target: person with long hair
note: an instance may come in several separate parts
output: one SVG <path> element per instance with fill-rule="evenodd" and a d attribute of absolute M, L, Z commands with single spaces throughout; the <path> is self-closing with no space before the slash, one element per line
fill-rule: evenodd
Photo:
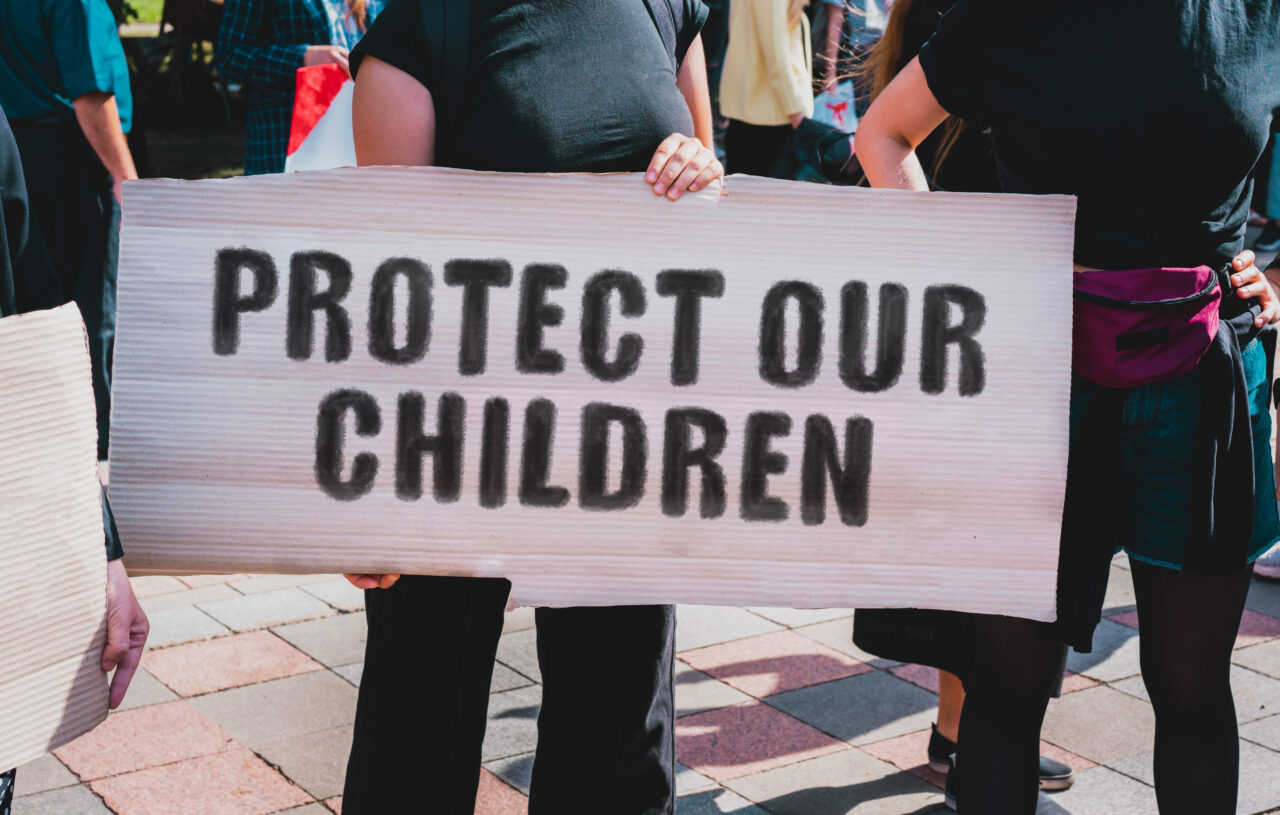
<path fill-rule="evenodd" d="M 933 770 L 947 774 L 947 805 L 956 808 L 955 792 L 959 774 L 953 767 L 959 751 L 959 726 L 964 697 L 963 675 L 967 675 L 973 650 L 973 614 L 909 609 L 862 610 L 855 613 L 854 639 L 861 649 L 879 656 L 928 665 L 939 669 L 938 713 L 927 747 L 927 760 Z M 962 192 L 999 192 L 1000 186 L 991 140 L 982 128 L 969 126 L 960 117 L 949 116 L 915 150 L 932 189 Z M 885 22 L 883 35 L 867 52 L 857 70 L 873 102 L 937 30 L 942 17 L 956 0 L 896 0 Z M 1039 765 L 1039 783 L 1042 790 L 1061 791 L 1075 783 L 1072 767 L 1042 754 Z"/>
<path fill-rule="evenodd" d="M 712 120 L 700 32 L 708 10 L 697 0 L 472 0 L 466 36 L 442 37 L 434 52 L 422 16 L 433 0 L 392 0 L 353 54 L 355 146 L 359 165 L 431 165 L 514 172 L 644 172 L 643 181 L 665 206 L 688 190 L 701 190 L 724 173 L 711 148 Z M 471 815 L 475 806 L 492 671 L 512 583 L 504 579 L 366 574 L 347 577 L 366 592 L 369 631 L 343 802 L 346 815 L 429 812 L 439 815 Z M 675 802 L 673 680 L 675 612 L 669 605 L 537 609 L 537 655 L 543 682 L 529 804 L 530 815 L 673 815 Z M 465 87 L 465 105 L 449 103 Z"/>
<path fill-rule="evenodd" d="M 975 652 L 960 724 L 960 812 L 1023 815 L 1035 810 L 1037 736 L 1061 663 L 1063 642 L 1089 651 L 1113 550 L 1128 553 L 1139 618 L 1142 673 L 1156 717 L 1153 773 L 1161 815 L 1233 812 L 1237 796 L 1240 751 L 1228 669 L 1255 558 L 1280 537 L 1270 460 L 1267 359 L 1258 334 L 1278 317 L 1273 293 L 1243 245 L 1254 168 L 1269 138 L 1273 110 L 1280 104 L 1280 3 L 1275 0 L 1180 0 L 1153 6 L 1093 2 L 1068 6 L 1000 0 L 961 0 L 944 16 L 939 30 L 871 105 L 859 128 L 856 151 L 872 185 L 926 191 L 929 184 L 914 149 L 951 115 L 990 127 L 1003 191 L 1032 194 L 1067 193 L 1078 197 L 1075 256 L 1077 288 L 1118 276 L 1150 286 L 1215 269 L 1222 284 L 1221 327 L 1195 371 L 1120 388 L 1096 383 L 1105 362 L 1087 328 L 1077 332 L 1071 400 L 1071 448 L 1059 573 L 1058 622 L 1048 626 L 1014 618 L 980 615 L 975 622 Z"/>
<path fill-rule="evenodd" d="M 384 0 L 226 0 L 216 48 L 218 68 L 223 80 L 242 83 L 249 102 L 244 168 L 247 175 L 282 172 L 284 169 L 293 111 L 297 68 L 335 63 L 349 72 L 349 54 L 384 5 Z"/>

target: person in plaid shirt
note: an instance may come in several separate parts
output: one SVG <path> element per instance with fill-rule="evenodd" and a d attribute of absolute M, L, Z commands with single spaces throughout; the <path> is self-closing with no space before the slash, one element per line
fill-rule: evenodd
<path fill-rule="evenodd" d="M 295 75 L 298 68 L 333 63 L 348 69 L 348 54 L 383 6 L 383 0 L 227 0 L 218 38 L 217 55 L 219 70 L 226 81 L 242 83 L 249 98 L 248 127 L 245 157 L 246 175 L 283 172 L 294 103 Z"/>

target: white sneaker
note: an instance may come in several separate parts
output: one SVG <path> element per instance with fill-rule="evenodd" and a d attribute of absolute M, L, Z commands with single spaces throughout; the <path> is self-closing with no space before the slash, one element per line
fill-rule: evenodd
<path fill-rule="evenodd" d="M 1265 552 L 1255 561 L 1254 574 L 1258 576 L 1271 579 L 1280 580 L 1280 541 Z"/>

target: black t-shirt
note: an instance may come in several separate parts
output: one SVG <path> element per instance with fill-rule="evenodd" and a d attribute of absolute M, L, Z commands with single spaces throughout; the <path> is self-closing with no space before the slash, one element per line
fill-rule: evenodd
<path fill-rule="evenodd" d="M 694 134 L 691 114 L 676 84 L 676 69 L 706 19 L 707 10 L 700 0 L 653 0 L 657 21 L 643 0 L 473 0 L 469 62 L 452 165 L 469 169 L 524 172 L 637 171 L 645 169 L 659 143 L 672 133 Z M 430 89 L 429 70 L 418 0 L 392 0 L 377 18 L 353 53 L 352 64 L 357 71 L 360 58 L 369 54 L 413 76 Z"/>
<path fill-rule="evenodd" d="M 941 190 L 968 192 L 1001 192 L 990 136 L 981 125 L 966 124 L 939 163 L 938 158 L 947 140 L 947 131 L 940 126 L 918 146 L 916 151 L 924 168 L 931 178 L 934 187 Z M 939 28 L 941 18 L 956 0 L 915 0 L 908 11 L 904 26 L 901 51 L 895 75 L 901 72 Z"/>
<path fill-rule="evenodd" d="M 1224 265 L 1242 248 L 1254 168 L 1269 138 L 1273 109 L 1280 105 L 1280 0 L 1088 0 L 1072 3 L 1028 2 L 1024 0 L 961 0 L 943 19 L 940 29 L 918 55 L 931 91 L 946 110 L 970 122 L 990 125 L 1003 190 L 1016 193 L 1064 193 L 1078 195 L 1076 262 L 1113 269 L 1161 266 Z"/>

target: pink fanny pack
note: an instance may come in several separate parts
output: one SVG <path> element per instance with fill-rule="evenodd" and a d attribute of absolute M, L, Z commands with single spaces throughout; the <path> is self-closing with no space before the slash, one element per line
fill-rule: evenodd
<path fill-rule="evenodd" d="M 1221 292 L 1217 273 L 1206 265 L 1188 269 L 1170 268 L 1080 272 L 1074 274 L 1073 371 L 1085 379 L 1106 387 L 1129 388 L 1187 374 L 1195 369 L 1218 333 Z"/>

